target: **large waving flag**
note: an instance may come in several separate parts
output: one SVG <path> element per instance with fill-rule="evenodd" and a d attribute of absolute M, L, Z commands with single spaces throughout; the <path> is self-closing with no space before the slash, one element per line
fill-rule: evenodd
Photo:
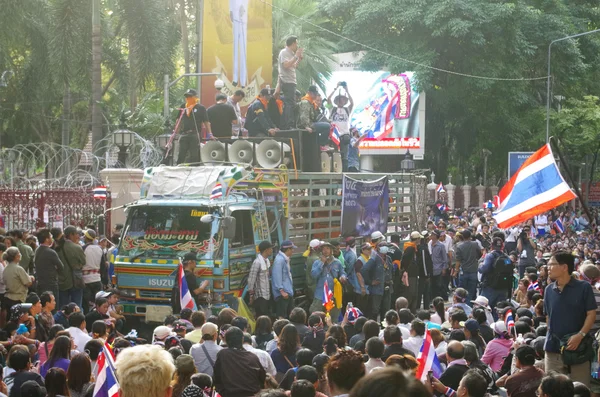
<path fill-rule="evenodd" d="M 439 379 L 443 372 L 442 367 L 435 351 L 435 347 L 432 340 L 429 329 L 427 331 L 422 346 L 417 358 L 418 363 L 419 363 L 417 371 L 416 378 L 423 382 L 427 381 L 427 373 L 432 370 L 434 378 Z"/>
<path fill-rule="evenodd" d="M 188 308 L 196 312 L 197 307 L 186 282 L 182 263 L 180 263 L 178 273 L 179 286 L 180 298 L 180 305 L 181 309 Z"/>
<path fill-rule="evenodd" d="M 566 202 L 573 200 L 576 196 L 562 177 L 554 158 L 550 145 L 546 144 L 529 158 L 525 162 L 502 189 L 499 194 L 500 206 L 494 214 L 500 228 L 506 228 L 526 221 L 537 215 L 548 211 Z"/>
<path fill-rule="evenodd" d="M 97 361 L 98 374 L 94 388 L 93 397 L 118 397 L 120 388 L 117 379 L 113 352 L 109 346 L 105 344 L 103 349 L 98 356 Z"/>

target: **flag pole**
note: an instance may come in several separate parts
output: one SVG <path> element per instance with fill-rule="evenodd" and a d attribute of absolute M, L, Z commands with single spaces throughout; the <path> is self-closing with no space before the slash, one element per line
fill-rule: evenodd
<path fill-rule="evenodd" d="M 592 217 L 588 207 L 584 201 L 581 193 L 580 188 L 574 180 L 569 169 L 568 165 L 563 156 L 559 146 L 560 140 L 553 136 L 549 138 L 549 143 L 556 151 L 559 157 L 560 161 L 564 168 L 570 183 L 574 188 L 576 194 L 592 226 L 595 222 L 595 218 Z"/>

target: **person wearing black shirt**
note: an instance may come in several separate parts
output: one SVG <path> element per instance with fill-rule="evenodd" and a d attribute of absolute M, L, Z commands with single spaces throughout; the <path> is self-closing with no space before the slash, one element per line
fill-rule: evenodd
<path fill-rule="evenodd" d="M 194 301 L 198 302 L 198 297 L 206 292 L 209 284 L 208 280 L 204 280 L 200 286 L 198 286 L 196 275 L 194 273 L 196 266 L 196 254 L 192 252 L 185 254 L 182 261 L 184 269 L 184 276 L 189 290 L 191 294 Z"/>
<path fill-rule="evenodd" d="M 193 163 L 200 161 L 200 145 L 199 140 L 203 124 L 206 129 L 208 137 L 212 137 L 211 126 L 206 109 L 199 101 L 198 94 L 194 89 L 188 89 L 185 94 L 186 103 L 181 106 L 181 110 L 178 131 L 180 135 L 179 142 L 179 155 L 177 161 L 177 165 L 187 161 Z"/>
<path fill-rule="evenodd" d="M 415 357 L 413 352 L 403 347 L 402 335 L 401 331 L 398 326 L 392 325 L 388 325 L 384 330 L 383 334 L 384 338 L 384 342 L 386 346 L 383 354 L 381 358 L 384 362 L 392 355 L 402 355 L 400 356 L 408 355 Z"/>
<path fill-rule="evenodd" d="M 227 96 L 219 92 L 216 96 L 216 104 L 212 106 L 207 110 L 208 118 L 210 120 L 213 136 L 216 138 L 232 138 L 232 124 L 238 124 L 238 119 L 234 109 L 231 105 L 227 103 Z"/>
<path fill-rule="evenodd" d="M 260 93 L 248 108 L 246 116 L 245 128 L 248 130 L 249 137 L 267 137 L 276 133 L 278 129 L 269 116 L 268 111 L 268 103 L 271 97 L 270 89 L 264 87 L 260 92 Z"/>

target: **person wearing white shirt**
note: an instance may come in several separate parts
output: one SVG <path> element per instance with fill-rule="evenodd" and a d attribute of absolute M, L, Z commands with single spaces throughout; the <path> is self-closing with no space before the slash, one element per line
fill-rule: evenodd
<path fill-rule="evenodd" d="M 244 130 L 242 127 L 243 121 L 240 106 L 240 102 L 245 98 L 245 94 L 243 90 L 237 90 L 234 94 L 227 99 L 227 103 L 233 107 L 237 118 L 237 123 L 233 124 L 232 122 L 232 138 L 235 139 L 239 137 L 243 137 Z"/>
<path fill-rule="evenodd" d="M 411 326 L 410 336 L 407 340 L 403 341 L 403 346 L 407 349 L 414 353 L 415 357 L 417 357 L 422 347 L 426 328 L 425 323 L 421 320 L 417 319 L 412 321 Z"/>
<path fill-rule="evenodd" d="M 75 348 L 78 352 L 83 353 L 85 352 L 85 344 L 92 339 L 87 332 L 86 328 L 86 324 L 85 315 L 81 312 L 73 312 L 69 317 L 69 324 L 70 326 L 67 330 L 72 338 L 75 346 Z"/>
<path fill-rule="evenodd" d="M 544 236 L 546 232 L 546 228 L 548 225 L 548 219 L 546 215 L 544 214 L 540 214 L 542 215 L 535 216 L 535 223 L 537 230 L 538 237 L 539 236 Z"/>
<path fill-rule="evenodd" d="M 252 345 L 252 337 L 249 333 L 244 333 L 243 346 L 245 350 L 255 354 L 258 358 L 266 373 L 274 377 L 277 375 L 277 371 L 270 355 L 270 354 L 263 350 L 255 349 Z"/>
<path fill-rule="evenodd" d="M 368 374 L 376 368 L 386 367 L 384 363 L 381 358 L 383 355 L 385 349 L 385 345 L 382 340 L 377 337 L 371 337 L 366 343 L 365 347 L 369 360 L 365 364 L 366 374 Z"/>

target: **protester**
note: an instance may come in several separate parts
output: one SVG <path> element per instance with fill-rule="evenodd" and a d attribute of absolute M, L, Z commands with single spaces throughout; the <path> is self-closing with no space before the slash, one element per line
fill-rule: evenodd
<path fill-rule="evenodd" d="M 72 358 L 67 371 L 67 383 L 70 397 L 84 397 L 87 393 L 89 389 L 93 387 L 94 383 L 92 381 L 92 372 L 91 361 L 87 354 L 83 353 L 79 353 L 72 357 Z"/>
<path fill-rule="evenodd" d="M 215 98 L 216 104 L 208 108 L 207 111 L 208 119 L 210 120 L 212 133 L 215 138 L 220 139 L 224 138 L 229 139 L 233 136 L 233 132 L 232 125 L 236 125 L 238 122 L 238 116 L 234 108 L 229 104 L 227 95 L 221 93 L 217 93 Z"/>
<path fill-rule="evenodd" d="M 258 247 L 259 253 L 250 268 L 250 272 L 248 278 L 248 291 L 257 317 L 269 314 L 270 298 L 270 289 L 269 274 L 271 265 L 269 259 L 272 255 L 273 251 L 273 245 L 268 241 L 262 241 Z"/>
<path fill-rule="evenodd" d="M 297 36 L 289 36 L 286 40 L 286 47 L 279 52 L 278 59 L 278 72 L 279 80 L 278 85 L 280 85 L 284 98 L 284 104 L 282 126 L 283 129 L 291 129 L 295 127 L 296 120 L 295 101 L 294 101 L 296 89 L 296 68 L 303 58 L 303 49 L 299 47 Z"/>
<path fill-rule="evenodd" d="M 141 345 L 126 349 L 117 357 L 116 364 L 116 374 L 119 380 L 120 392 L 120 397 L 171 397 L 171 389 L 170 385 L 175 369 L 171 355 L 166 351 L 158 346 Z"/>
<path fill-rule="evenodd" d="M 49 229 L 41 229 L 38 233 L 37 237 L 40 245 L 36 251 L 34 258 L 34 262 L 38 293 L 40 294 L 46 291 L 51 291 L 54 296 L 59 296 L 58 277 L 63 271 L 64 267 L 56 252 L 51 248 L 53 244 L 52 236 Z"/>
<path fill-rule="evenodd" d="M 175 132 L 179 133 L 179 155 L 177 159 L 177 164 L 182 164 L 187 162 L 192 163 L 196 163 L 200 161 L 200 144 L 199 139 L 204 125 L 207 136 L 212 137 L 211 126 L 206 109 L 200 102 L 197 91 L 193 89 L 188 89 L 184 94 L 185 102 L 180 108 L 180 120 L 177 124 L 180 128 Z"/>
<path fill-rule="evenodd" d="M 211 376 L 213 375 L 214 367 L 217 355 L 220 350 L 223 348 L 217 344 L 218 332 L 218 328 L 214 323 L 207 322 L 201 327 L 202 339 L 202 343 L 195 343 L 190 350 L 190 354 L 194 360 L 194 364 L 198 373 L 204 373 Z"/>
<path fill-rule="evenodd" d="M 80 237 L 77 229 L 73 226 L 67 226 L 64 231 L 64 235 L 60 239 L 57 246 L 55 248 L 63 265 L 63 269 L 59 276 L 59 306 L 63 307 L 72 302 L 82 308 L 83 298 L 83 290 L 85 286 L 83 279 L 82 270 L 86 263 L 86 256 L 79 242 Z"/>
<path fill-rule="evenodd" d="M 366 370 L 362 354 L 351 350 L 341 350 L 329 359 L 326 369 L 328 382 L 332 397 L 336 396 L 340 397 L 344 395 L 348 395 L 352 389 L 362 377 L 366 375 Z"/>
<path fill-rule="evenodd" d="M 69 390 L 67 384 L 67 379 L 65 370 L 61 368 L 50 368 L 45 377 L 45 385 L 47 392 L 47 397 L 60 397 L 69 395 Z"/>
<path fill-rule="evenodd" d="M 50 368 L 54 368 L 55 367 L 63 369 L 64 371 L 68 370 L 70 362 L 71 356 L 71 348 L 72 346 L 70 338 L 66 336 L 57 337 L 51 350 L 47 360 L 40 368 L 40 376 L 45 377 Z"/>
<path fill-rule="evenodd" d="M 291 272 L 291 268 L 290 259 L 296 246 L 291 241 L 287 240 L 281 243 L 281 249 L 276 257 L 271 270 L 272 280 L 272 288 L 276 309 L 276 313 L 279 318 L 286 318 L 293 308 L 293 299 L 294 295 L 293 282 Z"/>

